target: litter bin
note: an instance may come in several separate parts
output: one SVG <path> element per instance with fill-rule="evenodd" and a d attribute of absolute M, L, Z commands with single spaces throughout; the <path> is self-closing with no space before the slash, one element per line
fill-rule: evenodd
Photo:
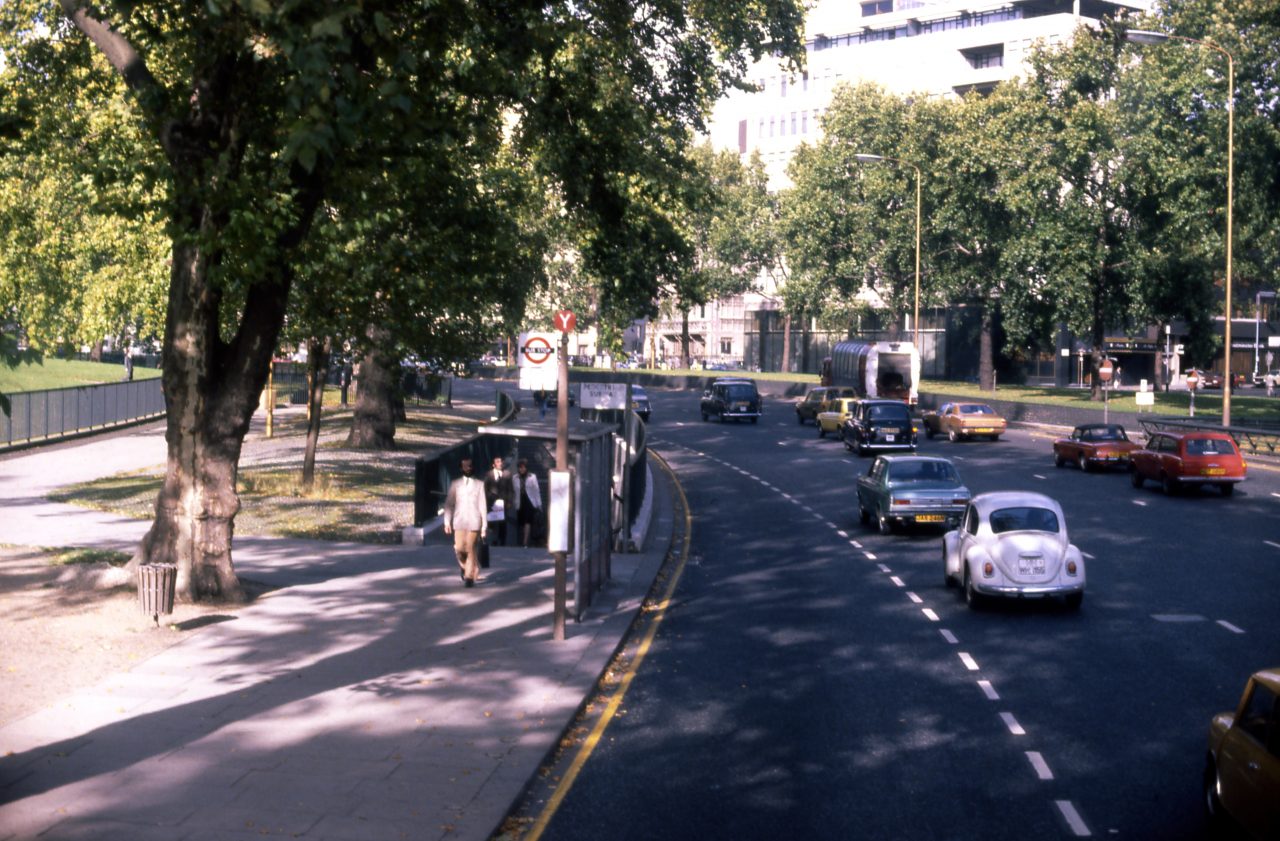
<path fill-rule="evenodd" d="M 138 584 L 139 606 L 142 613 L 152 616 L 158 628 L 158 618 L 160 614 L 172 614 L 174 605 L 177 567 L 174 563 L 142 564 L 138 569 Z"/>

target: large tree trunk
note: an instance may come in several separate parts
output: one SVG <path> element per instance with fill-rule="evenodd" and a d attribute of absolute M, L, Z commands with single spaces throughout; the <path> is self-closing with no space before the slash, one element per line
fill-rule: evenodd
<path fill-rule="evenodd" d="M 359 449 L 383 450 L 394 449 L 395 421 L 394 394 L 398 386 L 385 354 L 374 344 L 361 359 L 358 374 L 359 388 L 357 392 L 352 425 L 347 442 L 348 446 Z"/>
<path fill-rule="evenodd" d="M 167 407 L 167 463 L 165 479 L 157 499 L 155 519 L 135 558 L 137 562 L 174 562 L 177 566 L 177 596 L 183 601 L 210 600 L 242 601 L 243 593 L 233 567 L 231 551 L 234 517 L 240 505 L 236 487 L 238 465 L 243 439 L 265 383 L 287 301 L 288 282 L 263 283 L 251 288 L 238 334 L 229 344 L 220 339 L 219 294 L 208 281 L 208 256 L 189 240 L 179 238 L 175 243 L 163 359 L 163 381 Z"/>
<path fill-rule="evenodd" d="M 304 490 L 310 491 L 314 483 L 316 453 L 320 431 L 324 392 L 329 370 L 331 339 L 327 338 L 322 342 L 314 339 L 309 342 L 308 357 L 308 424 L 303 466 L 302 483 Z"/>
<path fill-rule="evenodd" d="M 995 380 L 993 345 L 994 320 L 991 306 L 983 304 L 980 323 L 979 366 L 979 380 L 980 390 L 988 392 L 994 392 L 996 387 Z"/>
<path fill-rule="evenodd" d="M 791 333 L 792 317 L 790 313 L 784 314 L 783 327 L 783 345 L 781 361 L 781 372 L 791 372 Z"/>
<path fill-rule="evenodd" d="M 687 370 L 691 368 L 690 347 L 689 320 L 689 312 L 687 308 L 681 310 L 682 319 L 681 338 L 681 368 Z"/>

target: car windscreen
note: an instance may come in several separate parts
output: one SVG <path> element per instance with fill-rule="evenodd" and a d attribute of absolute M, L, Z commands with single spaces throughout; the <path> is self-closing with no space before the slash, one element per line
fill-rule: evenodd
<path fill-rule="evenodd" d="M 753 387 L 746 385 L 731 385 L 726 387 L 726 395 L 729 400 L 752 400 L 757 396 L 757 392 Z"/>
<path fill-rule="evenodd" d="M 939 481 L 958 482 L 959 478 L 953 466 L 945 462 L 916 462 L 892 465 L 888 471 L 887 481 L 895 483 L 910 482 Z"/>
<path fill-rule="evenodd" d="M 1186 440 L 1186 454 L 1191 455 L 1233 455 L 1235 451 L 1231 442 L 1223 439 L 1207 439 L 1194 438 Z"/>
<path fill-rule="evenodd" d="M 1037 507 L 1013 507 L 995 510 L 991 513 L 989 520 L 992 532 L 997 534 L 1013 531 L 1038 531 L 1056 533 L 1060 531 L 1058 517 L 1054 511 Z"/>
<path fill-rule="evenodd" d="M 910 417 L 905 405 L 885 404 L 887 405 L 874 405 L 869 408 L 869 419 L 879 421 L 909 421 Z"/>

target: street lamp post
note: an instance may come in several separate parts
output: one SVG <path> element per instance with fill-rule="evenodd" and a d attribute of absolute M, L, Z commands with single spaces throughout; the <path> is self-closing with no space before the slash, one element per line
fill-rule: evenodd
<path fill-rule="evenodd" d="M 1228 122 L 1227 155 L 1226 238 L 1225 314 L 1224 337 L 1225 348 L 1222 426 L 1230 426 L 1232 380 L 1231 365 L 1232 341 L 1232 268 L 1233 206 L 1233 145 L 1234 123 L 1234 59 L 1230 52 L 1213 42 L 1153 31 L 1130 29 L 1124 35 L 1126 41 L 1143 45 L 1157 45 L 1172 40 L 1195 44 L 1215 51 L 1226 57 L 1228 65 L 1228 87 L 1227 104 Z"/>
<path fill-rule="evenodd" d="M 915 226 L 915 265 L 913 327 L 913 342 L 918 354 L 921 350 L 919 339 L 920 274 L 921 228 L 921 170 L 915 164 L 896 158 L 871 154 L 855 154 L 855 159 L 860 162 L 892 162 L 911 167 L 914 171 L 916 183 Z"/>
<path fill-rule="evenodd" d="M 1255 356 L 1255 362 L 1253 372 L 1253 377 L 1255 384 L 1258 380 L 1259 376 L 1260 348 L 1260 300 L 1264 297 L 1275 299 L 1278 293 L 1274 291 L 1259 291 L 1255 297 L 1255 340 L 1254 344 Z"/>

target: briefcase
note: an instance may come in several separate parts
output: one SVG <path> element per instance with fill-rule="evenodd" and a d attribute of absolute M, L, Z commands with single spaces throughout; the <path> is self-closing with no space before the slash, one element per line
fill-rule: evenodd
<path fill-rule="evenodd" d="M 490 548 L 486 539 L 481 538 L 477 540 L 477 546 L 476 548 L 479 568 L 488 568 L 490 564 Z"/>

